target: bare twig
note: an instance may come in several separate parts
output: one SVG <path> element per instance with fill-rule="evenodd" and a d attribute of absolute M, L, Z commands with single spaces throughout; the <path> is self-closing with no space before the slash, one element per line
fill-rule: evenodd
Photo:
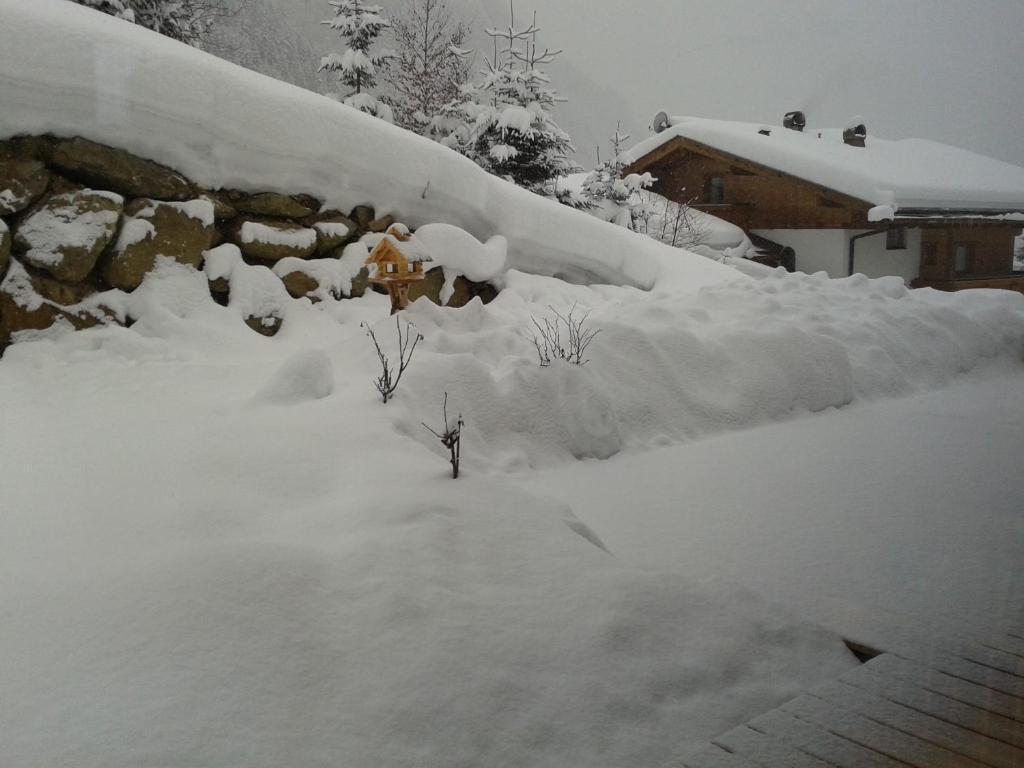
<path fill-rule="evenodd" d="M 424 337 L 417 332 L 413 335 L 414 326 L 406 321 L 404 333 L 400 321 L 396 316 L 396 329 L 398 338 L 399 358 L 399 366 L 396 373 L 393 369 L 389 359 L 385 354 L 377 340 L 371 327 L 365 322 L 361 324 L 373 343 L 376 350 L 382 371 L 381 375 L 375 379 L 374 383 L 385 404 L 389 401 L 397 388 L 402 375 L 410 363 L 416 346 Z"/>
<path fill-rule="evenodd" d="M 549 306 L 554 318 L 543 318 L 543 323 L 531 316 L 531 320 L 535 329 L 532 333 L 532 341 L 537 351 L 540 367 L 548 367 L 554 359 L 561 359 L 576 365 L 585 365 L 589 360 L 584 358 L 586 351 L 601 329 L 590 329 L 586 324 L 590 311 L 576 317 L 577 306 L 575 303 L 565 316 Z M 563 325 L 568 338 L 566 347 L 562 342 L 562 331 Z"/>
<path fill-rule="evenodd" d="M 448 393 L 445 391 L 443 406 L 444 431 L 439 433 L 425 423 L 421 422 L 424 427 L 438 438 L 450 454 L 450 462 L 452 466 L 453 479 L 457 479 L 459 475 L 459 468 L 461 457 L 461 430 L 464 424 L 461 412 L 454 426 L 449 426 L 447 414 L 447 407 Z"/>

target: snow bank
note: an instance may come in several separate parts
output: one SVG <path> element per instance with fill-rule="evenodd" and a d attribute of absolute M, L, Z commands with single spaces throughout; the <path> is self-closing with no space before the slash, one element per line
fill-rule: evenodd
<path fill-rule="evenodd" d="M 255 334 L 241 322 L 269 270 L 244 265 L 231 245 L 207 252 L 207 274 L 165 259 L 123 303 L 134 325 L 61 333 L 10 347 L 1 362 L 0 401 L 11 404 L 0 437 L 0 560 L 0 656 L 17 662 L 0 666 L 0 764 L 55 765 L 73 753 L 76 765 L 119 768 L 142 764 L 351 765 L 571 765 L 653 767 L 667 764 L 705 740 L 839 673 L 854 663 L 839 640 L 738 589 L 653 572 L 615 559 L 572 511 L 516 489 L 530 480 L 523 470 L 683 441 L 849 402 L 934 388 L 991 359 L 1021 367 L 1024 297 L 1013 293 L 907 291 L 899 280 L 773 274 L 688 292 L 669 280 L 652 291 L 616 286 L 579 286 L 511 270 L 496 301 L 450 310 L 420 299 L 405 314 L 425 336 L 390 405 L 382 406 L 373 385 L 378 360 L 359 323 L 373 323 L 386 355 L 397 353 L 387 297 L 376 294 L 339 302 L 289 301 L 281 331 L 271 340 Z M 529 336 L 530 318 L 575 305 L 600 329 L 587 365 L 538 367 Z M 462 478 L 452 482 L 444 450 L 421 423 L 438 424 L 444 392 L 465 421 Z M 210 299 L 207 277 L 228 276 L 240 306 L 220 307 Z M 633 504 L 655 503 L 634 476 Z"/>
<path fill-rule="evenodd" d="M 225 279 L 230 283 L 229 306 L 240 314 L 243 319 L 251 317 L 262 318 L 276 317 L 283 318 L 293 302 L 280 279 L 268 266 L 245 264 L 238 246 L 225 244 L 204 252 L 204 273 L 209 280 Z"/>
<path fill-rule="evenodd" d="M 167 262 L 131 298 L 153 302 L 131 329 L 105 328 L 11 347 L 1 362 L 0 399 L 12 404 L 0 441 L 4 514 L 0 516 L 0 655 L 16 663 L 0 664 L 0 763 L 14 767 L 74 762 L 83 768 L 149 765 L 345 766 L 566 765 L 655 767 L 669 762 L 710 736 L 840 673 L 854 663 L 836 636 L 803 624 L 743 591 L 691 583 L 616 561 L 570 511 L 470 470 L 451 482 L 445 462 L 405 435 L 402 412 L 380 404 L 372 385 L 376 354 L 355 321 L 387 317 L 388 299 L 377 295 L 335 305 L 351 315 L 340 325 L 313 308 L 290 315 L 279 336 L 269 340 L 252 333 L 226 308 L 194 301 L 205 289 L 205 275 Z M 399 402 L 426 384 L 418 375 L 435 364 L 419 351 L 398 392 Z M 459 324 L 452 332 L 474 334 L 462 312 L 437 310 Z M 440 409 L 441 391 L 420 418 L 434 423 Z M 443 350 L 443 335 L 436 332 L 424 343 Z M 249 400 L 263 381 L 260 403 Z"/>
<path fill-rule="evenodd" d="M 418 385 L 401 400 L 410 434 L 438 392 L 449 391 L 452 401 L 469 415 L 466 431 L 475 447 L 471 461 L 490 471 L 536 468 L 580 458 L 605 458 L 625 449 L 675 443 L 807 412 L 943 386 L 961 373 L 997 358 L 1019 360 L 1024 342 L 1024 296 L 1006 291 L 974 291 L 954 294 L 906 289 L 899 278 L 829 280 L 824 273 L 808 276 L 758 268 L 759 279 L 706 288 L 696 296 L 565 286 L 549 279 L 511 272 L 499 297 L 485 308 L 473 303 L 456 316 L 425 302 L 416 302 L 408 313 L 427 339 L 416 373 Z M 531 343 L 531 318 L 553 317 L 552 308 L 564 314 L 575 305 L 579 314 L 589 311 L 588 327 L 601 331 L 588 351 L 589 363 L 581 368 L 560 363 L 541 369 Z"/>
<path fill-rule="evenodd" d="M 658 277 L 662 261 L 687 257 L 534 195 L 486 173 L 451 150 L 322 97 L 241 68 L 138 27 L 60 0 L 0 0 L 0 104 L 0 138 L 26 132 L 76 135 L 122 148 L 171 166 L 204 186 L 309 193 L 342 210 L 368 202 L 413 226 L 443 220 L 467 229 L 483 241 L 498 233 L 508 238 L 510 266 L 546 274 L 564 274 L 577 279 L 651 287 Z M 694 288 L 729 278 L 731 272 L 692 258 L 688 279 Z"/>
<path fill-rule="evenodd" d="M 269 381 L 252 398 L 253 404 L 292 405 L 306 401 L 322 399 L 332 393 L 334 380 L 333 367 L 330 359 L 323 351 L 301 351 L 287 359 Z"/>

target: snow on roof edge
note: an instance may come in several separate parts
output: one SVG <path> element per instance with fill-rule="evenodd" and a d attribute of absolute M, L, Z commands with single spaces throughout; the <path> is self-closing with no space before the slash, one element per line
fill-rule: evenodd
<path fill-rule="evenodd" d="M 778 126 L 682 116 L 670 118 L 668 128 L 643 140 L 622 154 L 625 161 L 632 164 L 676 138 L 688 139 L 875 205 L 890 205 L 898 208 L 990 210 L 1001 213 L 1024 211 L 1024 168 L 952 146 L 924 139 L 887 140 L 868 134 L 865 148 L 846 146 L 840 129 L 806 129 L 803 133 Z"/>

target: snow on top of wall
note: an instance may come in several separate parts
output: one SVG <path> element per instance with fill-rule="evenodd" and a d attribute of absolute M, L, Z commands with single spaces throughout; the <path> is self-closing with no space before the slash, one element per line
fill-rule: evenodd
<path fill-rule="evenodd" d="M 1024 210 L 1024 168 L 951 146 L 924 139 L 886 140 L 868 134 L 865 147 L 853 147 L 843 143 L 841 130 L 806 128 L 803 133 L 778 126 L 690 117 L 672 117 L 668 128 L 633 147 L 624 154 L 626 162 L 633 162 L 677 137 L 688 139 L 823 186 L 878 206 L 885 205 L 900 208 L 928 208 Z"/>
<path fill-rule="evenodd" d="M 317 236 L 315 231 L 307 228 L 285 229 L 270 226 L 257 222 L 244 222 L 241 228 L 240 234 L 243 243 L 248 244 L 256 243 L 299 248 L 310 248 L 316 244 Z"/>
<path fill-rule="evenodd" d="M 183 202 L 150 201 L 150 204 L 135 214 L 136 218 L 148 219 L 154 217 L 158 205 L 169 207 L 188 217 L 198 221 L 205 227 L 212 227 L 215 223 L 215 209 L 212 201 L 205 199 L 195 199 Z"/>
<path fill-rule="evenodd" d="M 509 265 L 526 271 L 651 288 L 664 271 L 695 289 L 729 279 L 733 272 L 699 257 L 685 257 L 681 266 L 679 252 L 541 198 L 489 174 L 447 148 L 324 97 L 237 66 L 134 25 L 61 0 L 0 0 L 0 139 L 23 133 L 82 137 L 122 148 L 172 167 L 202 186 L 312 194 L 336 209 L 369 202 L 414 226 L 443 220 L 461 227 L 483 241 L 498 233 L 509 240 Z"/>

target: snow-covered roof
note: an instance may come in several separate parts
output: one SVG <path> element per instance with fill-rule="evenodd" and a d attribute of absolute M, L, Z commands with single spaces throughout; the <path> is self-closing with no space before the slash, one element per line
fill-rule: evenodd
<path fill-rule="evenodd" d="M 401 234 L 408 239 L 403 239 L 390 230 L 386 233 L 364 235 L 362 239 L 365 244 L 372 249 L 376 249 L 381 242 L 386 241 L 403 257 L 410 263 L 425 262 L 433 261 L 431 255 L 415 236 L 406 234 L 409 230 L 405 229 Z"/>
<path fill-rule="evenodd" d="M 898 208 L 1011 211 L 1024 211 L 1024 168 L 951 146 L 924 139 L 886 140 L 868 134 L 865 147 L 852 147 L 843 142 L 841 129 L 806 129 L 802 132 L 777 126 L 689 117 L 672 117 L 667 128 L 623 153 L 626 162 L 634 162 L 679 136 L 868 202 Z"/>

